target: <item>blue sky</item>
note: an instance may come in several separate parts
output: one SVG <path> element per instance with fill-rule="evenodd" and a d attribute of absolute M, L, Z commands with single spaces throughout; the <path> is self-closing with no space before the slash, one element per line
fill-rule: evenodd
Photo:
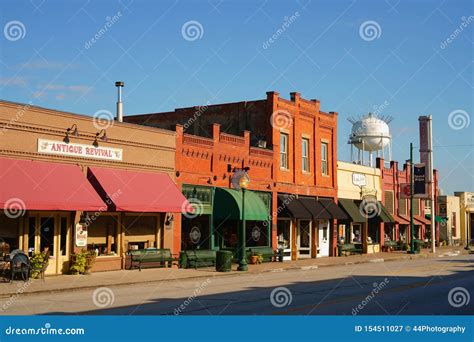
<path fill-rule="evenodd" d="M 114 112 L 116 92 L 113 81 L 124 80 L 124 109 L 126 114 L 171 110 L 177 107 L 265 98 L 265 91 L 275 90 L 288 99 L 290 91 L 298 91 L 307 99 L 320 99 L 322 111 L 339 111 L 338 159 L 348 160 L 350 150 L 346 141 L 352 125 L 346 120 L 350 116 L 359 116 L 382 106 L 380 113 L 394 118 L 391 124 L 394 158 L 401 163 L 409 157 L 409 141 L 418 145 L 418 115 L 432 114 L 434 127 L 435 167 L 440 170 L 441 186 L 445 193 L 456 191 L 474 191 L 474 122 L 470 122 L 473 114 L 473 48 L 474 14 L 472 1 L 430 1 L 426 0 L 330 1 L 150 1 L 138 0 L 84 1 L 6 0 L 0 4 L 1 25 L 4 29 L 0 47 L 0 98 L 89 115 L 103 109 Z M 183 34 L 183 25 L 192 21 L 198 32 L 196 37 L 191 30 Z"/>

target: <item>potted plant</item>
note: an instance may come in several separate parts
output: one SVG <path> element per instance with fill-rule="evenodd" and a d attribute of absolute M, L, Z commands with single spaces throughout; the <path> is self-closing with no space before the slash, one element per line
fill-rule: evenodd
<path fill-rule="evenodd" d="M 30 277 L 34 279 L 37 279 L 41 274 L 43 272 L 49 261 L 49 257 L 46 253 L 42 252 L 43 253 L 35 253 L 30 259 L 30 268 L 31 270 Z"/>
<path fill-rule="evenodd" d="M 96 257 L 96 253 L 93 251 L 86 253 L 86 261 L 84 274 L 90 274 L 92 268 L 95 263 Z"/>
<path fill-rule="evenodd" d="M 253 253 L 250 257 L 250 264 L 257 264 L 258 262 L 258 255 L 257 253 Z"/>

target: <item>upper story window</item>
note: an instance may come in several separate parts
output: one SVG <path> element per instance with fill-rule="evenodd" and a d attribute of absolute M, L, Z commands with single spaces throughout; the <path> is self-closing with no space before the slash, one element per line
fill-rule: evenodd
<path fill-rule="evenodd" d="M 328 144 L 324 142 L 322 142 L 321 145 L 321 166 L 322 174 L 325 175 L 329 175 L 328 164 Z"/>
<path fill-rule="evenodd" d="M 413 204 L 413 209 L 414 215 L 419 216 L 420 214 L 420 200 L 418 199 L 414 199 Z"/>
<path fill-rule="evenodd" d="M 284 133 L 280 133 L 280 167 L 283 168 L 288 169 L 288 143 L 289 139 L 288 134 Z"/>
<path fill-rule="evenodd" d="M 305 172 L 310 172 L 309 157 L 309 139 L 305 138 L 303 138 L 302 141 L 302 170 Z"/>
<path fill-rule="evenodd" d="M 392 191 L 387 190 L 385 191 L 384 192 L 385 202 L 385 206 L 390 214 L 394 214 L 394 209 L 395 205 L 394 200 L 394 192 Z"/>

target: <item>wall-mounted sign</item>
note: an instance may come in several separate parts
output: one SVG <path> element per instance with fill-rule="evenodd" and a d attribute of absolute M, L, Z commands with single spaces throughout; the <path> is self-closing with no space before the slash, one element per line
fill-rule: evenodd
<path fill-rule="evenodd" d="M 101 146 L 97 147 L 90 145 L 71 143 L 66 143 L 62 141 L 55 141 L 43 139 L 38 139 L 38 152 L 48 154 L 63 155 L 80 157 L 98 159 L 121 161 L 123 154 L 123 150 L 121 149 Z"/>
<path fill-rule="evenodd" d="M 87 245 L 87 239 L 88 235 L 87 228 L 86 226 L 80 223 L 77 223 L 75 227 L 75 243 L 77 247 L 86 247 Z"/>
<path fill-rule="evenodd" d="M 400 184 L 400 198 L 403 199 L 409 199 L 411 194 L 411 188 L 409 183 L 403 183 L 405 184 Z"/>
<path fill-rule="evenodd" d="M 366 186 L 366 178 L 364 174 L 357 173 L 353 173 L 352 176 L 352 183 L 357 186 Z"/>

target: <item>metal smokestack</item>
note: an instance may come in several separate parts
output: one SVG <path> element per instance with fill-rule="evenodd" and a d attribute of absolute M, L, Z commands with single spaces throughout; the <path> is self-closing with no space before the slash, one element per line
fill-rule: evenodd
<path fill-rule="evenodd" d="M 116 120 L 119 122 L 123 122 L 123 112 L 122 93 L 122 87 L 124 87 L 124 82 L 120 81 L 114 82 L 118 92 L 117 94 L 118 96 L 117 101 Z"/>

